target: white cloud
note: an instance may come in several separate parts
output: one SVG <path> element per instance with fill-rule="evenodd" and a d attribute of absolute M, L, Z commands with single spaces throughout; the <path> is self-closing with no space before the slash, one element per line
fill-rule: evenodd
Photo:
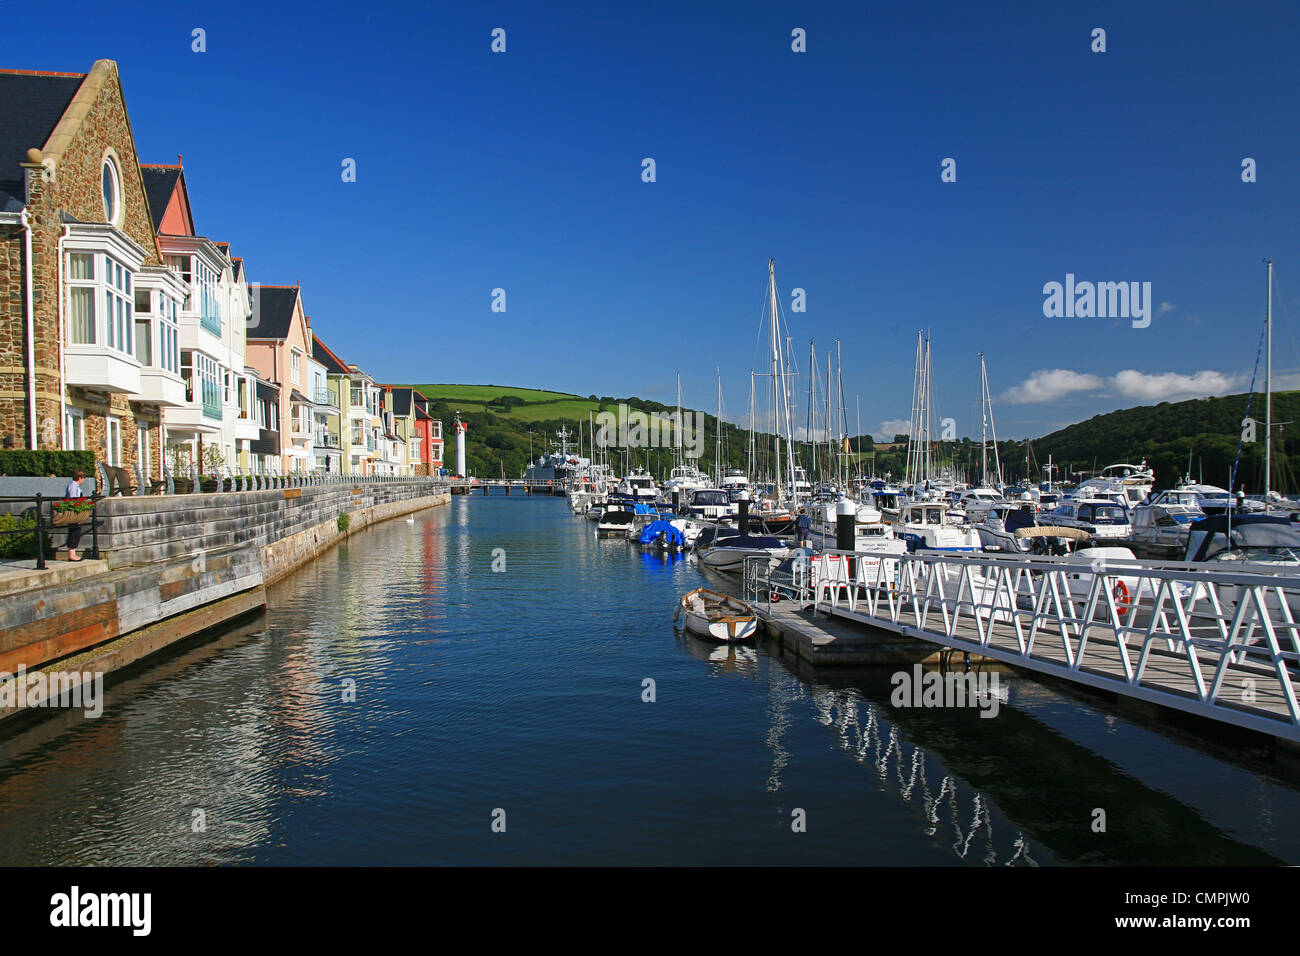
<path fill-rule="evenodd" d="M 1013 404 L 1054 401 L 1074 392 L 1098 390 L 1106 384 L 1103 379 L 1097 376 L 1065 369 L 1042 369 L 1034 372 L 1022 383 L 1007 390 L 1001 397 L 1001 401 Z"/>
<path fill-rule="evenodd" d="M 1171 372 L 1159 373 L 1145 373 L 1131 369 L 1118 372 L 1111 381 L 1112 386 L 1124 397 L 1144 401 L 1172 401 L 1198 397 L 1227 394 L 1244 388 L 1246 384 L 1239 381 L 1237 377 L 1210 370 L 1199 371 L 1189 375 Z"/>
<path fill-rule="evenodd" d="M 885 442 L 892 441 L 895 434 L 910 434 L 910 420 L 899 420 L 892 420 L 882 421 L 879 426 L 873 434 L 874 439 Z"/>
<path fill-rule="evenodd" d="M 1110 378 L 1064 369 L 1045 369 L 1033 372 L 1024 382 L 1007 390 L 999 400 L 1011 404 L 1023 404 L 1055 401 L 1073 393 L 1108 391 L 1137 402 L 1177 401 L 1192 398 L 1226 394 L 1245 390 L 1249 379 L 1211 370 L 1203 370 L 1188 374 L 1173 372 L 1144 372 L 1133 369 L 1122 370 Z"/>
<path fill-rule="evenodd" d="M 1175 304 L 1165 301 L 1159 303 L 1158 312 L 1162 314 L 1175 310 Z"/>

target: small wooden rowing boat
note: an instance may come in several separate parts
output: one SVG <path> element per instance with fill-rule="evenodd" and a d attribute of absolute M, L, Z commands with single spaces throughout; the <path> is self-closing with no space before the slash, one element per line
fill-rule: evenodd
<path fill-rule="evenodd" d="M 698 588 L 682 597 L 674 615 L 674 622 L 683 617 L 686 630 L 698 636 L 729 643 L 745 640 L 753 636 L 757 629 L 757 616 L 751 607 L 737 598 L 706 588 Z"/>

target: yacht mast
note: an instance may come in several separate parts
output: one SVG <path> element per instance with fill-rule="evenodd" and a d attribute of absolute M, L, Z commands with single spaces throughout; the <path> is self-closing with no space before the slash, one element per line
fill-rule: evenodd
<path fill-rule="evenodd" d="M 857 423 L 856 427 L 857 447 L 854 457 L 855 470 L 860 473 L 854 478 L 861 478 L 861 464 L 860 460 L 861 452 L 861 434 L 860 394 L 855 399 Z"/>
<path fill-rule="evenodd" d="M 826 370 L 827 379 L 825 401 L 825 414 L 824 418 L 827 448 L 826 472 L 822 475 L 824 480 L 834 482 L 836 474 L 836 461 L 832 445 L 833 438 L 832 429 L 832 404 L 831 383 L 832 369 L 831 354 L 828 349 L 828 354 Z"/>
<path fill-rule="evenodd" d="M 914 365 L 913 395 L 910 415 L 909 426 L 907 461 L 903 480 L 905 485 L 915 485 L 919 479 L 921 427 L 920 406 L 923 348 L 922 341 L 922 332 L 918 331 L 917 349 Z"/>
<path fill-rule="evenodd" d="M 844 402 L 842 372 L 842 356 L 840 339 L 836 338 L 836 345 L 837 405 L 838 411 L 837 419 L 838 437 L 837 480 L 839 484 L 841 494 L 846 493 L 848 476 L 846 410 Z"/>
<path fill-rule="evenodd" d="M 1271 485 L 1271 370 L 1272 362 L 1271 351 L 1272 329 L 1272 284 L 1273 264 L 1271 259 L 1267 259 L 1268 287 L 1266 321 L 1267 352 L 1266 365 L 1266 430 L 1264 491 L 1265 513 L 1268 514 Z"/>
<path fill-rule="evenodd" d="M 774 451 L 774 491 L 778 504 L 782 500 L 783 492 L 781 477 L 781 464 L 780 411 L 780 391 L 783 381 L 779 378 L 781 358 L 778 326 L 776 288 L 774 274 L 774 259 L 769 259 L 769 305 L 771 325 L 771 336 L 772 416 Z"/>
<path fill-rule="evenodd" d="M 987 415 L 984 352 L 979 352 L 978 356 L 980 364 L 981 386 L 981 461 L 982 465 L 981 478 L 981 487 L 988 487 L 987 472 L 987 430 L 988 420 Z"/>
<path fill-rule="evenodd" d="M 749 403 L 749 438 L 747 480 L 755 483 L 759 480 L 755 470 L 755 463 L 754 423 L 755 403 L 754 372 L 751 368 L 751 383 Z"/>
<path fill-rule="evenodd" d="M 810 338 L 809 365 L 810 372 L 809 378 L 806 425 L 808 454 L 806 460 L 809 474 L 817 474 L 818 444 L 815 427 L 815 393 L 816 371 L 815 340 Z"/>
<path fill-rule="evenodd" d="M 715 422 L 715 481 L 719 486 L 721 483 L 721 454 L 722 432 L 722 397 L 720 373 L 720 367 L 717 367 L 717 412 Z"/>
<path fill-rule="evenodd" d="M 923 374 L 923 429 L 924 451 L 924 478 L 928 481 L 933 473 L 933 464 L 931 444 L 931 358 L 930 343 L 928 335 L 925 342 Z"/>
<path fill-rule="evenodd" d="M 677 390 L 676 416 L 674 426 L 675 466 L 680 467 L 684 464 L 683 457 L 683 448 L 681 430 L 682 424 L 680 372 L 677 372 L 676 378 Z"/>

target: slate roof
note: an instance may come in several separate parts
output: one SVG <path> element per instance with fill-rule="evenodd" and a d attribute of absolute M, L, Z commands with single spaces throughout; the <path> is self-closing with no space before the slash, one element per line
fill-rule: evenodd
<path fill-rule="evenodd" d="M 294 312 L 294 306 L 300 291 L 298 287 L 262 286 L 252 287 L 254 316 L 250 321 L 248 332 L 248 339 L 285 339 L 289 332 Z"/>
<path fill-rule="evenodd" d="M 142 165 L 141 171 L 155 231 L 160 231 L 161 222 L 181 174 L 180 168 Z"/>
<path fill-rule="evenodd" d="M 390 390 L 392 395 L 392 409 L 396 417 L 406 417 L 410 415 L 413 389 L 409 388 L 393 388 Z"/>
<path fill-rule="evenodd" d="M 350 368 L 322 341 L 318 335 L 313 334 L 312 353 L 312 358 L 324 366 L 328 374 L 348 375 L 352 373 Z"/>
<path fill-rule="evenodd" d="M 7 209 L 16 201 L 19 209 L 25 200 L 23 172 L 18 164 L 26 162 L 26 151 L 31 148 L 42 149 L 85 79 L 85 74 L 63 74 L 8 72 L 0 71 L 0 206 Z"/>

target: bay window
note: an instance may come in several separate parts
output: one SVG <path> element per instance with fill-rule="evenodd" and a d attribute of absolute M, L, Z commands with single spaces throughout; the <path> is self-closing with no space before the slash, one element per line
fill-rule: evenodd
<path fill-rule="evenodd" d="M 102 253 L 70 251 L 67 258 L 66 283 L 68 293 L 65 336 L 68 345 L 103 345 L 131 356 L 135 351 L 135 300 L 132 271 L 112 256 Z"/>
<path fill-rule="evenodd" d="M 221 335 L 221 319 L 217 294 L 218 274 L 205 263 L 200 260 L 195 262 L 200 298 L 200 327 L 216 335 Z"/>

